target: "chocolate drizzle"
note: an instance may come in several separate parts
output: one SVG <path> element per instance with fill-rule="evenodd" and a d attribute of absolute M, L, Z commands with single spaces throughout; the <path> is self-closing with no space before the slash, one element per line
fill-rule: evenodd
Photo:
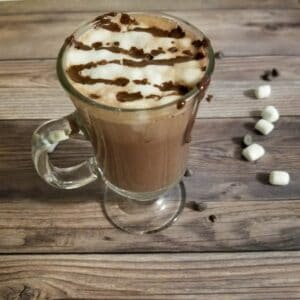
<path fill-rule="evenodd" d="M 158 100 L 161 99 L 161 96 L 153 94 L 150 94 L 148 95 L 144 98 L 149 99 L 154 99 Z"/>
<path fill-rule="evenodd" d="M 143 97 L 141 93 L 142 92 L 130 93 L 129 93 L 125 91 L 123 92 L 118 92 L 116 96 L 117 100 L 120 102 L 125 102 L 134 101 L 140 99 L 144 98 Z"/>
<path fill-rule="evenodd" d="M 130 17 L 128 14 L 124 13 L 122 13 L 120 19 L 121 24 L 128 25 L 133 24 L 137 25 L 138 24 L 136 20 L 135 19 Z"/>
<path fill-rule="evenodd" d="M 154 58 L 152 57 L 166 52 L 160 47 L 157 49 L 153 49 L 150 53 L 146 53 L 143 49 L 139 49 L 136 47 L 131 47 L 129 50 L 119 47 L 119 42 L 117 41 L 113 42 L 113 46 L 105 46 L 104 47 L 102 42 L 95 42 L 90 46 L 83 43 L 74 39 L 74 38 L 73 34 L 72 36 L 68 37 L 65 42 L 69 45 L 73 44 L 76 49 L 84 50 L 87 51 L 95 49 L 93 50 L 106 50 L 115 53 L 120 53 L 128 55 L 134 58 L 144 58 L 150 60 Z M 106 45 L 109 45 L 109 43 L 106 43 Z"/>
<path fill-rule="evenodd" d="M 155 84 L 154 86 L 158 88 L 162 91 L 175 91 L 182 95 L 186 94 L 189 90 L 189 88 L 187 86 L 175 83 L 171 82 L 173 81 L 167 81 L 169 82 L 164 82 L 160 85 Z"/>
<path fill-rule="evenodd" d="M 93 93 L 92 93 L 88 95 L 90 96 L 89 97 L 93 99 L 97 99 L 101 98 L 101 96 L 97 94 Z"/>
<path fill-rule="evenodd" d="M 71 79 L 75 82 L 83 84 L 90 84 L 101 83 L 114 85 L 121 86 L 125 86 L 129 83 L 129 79 L 128 79 L 124 77 L 119 77 L 115 79 L 92 78 L 89 76 L 84 76 L 80 73 L 83 69 L 95 67 L 97 64 L 92 62 L 92 63 L 78 65 L 74 65 L 68 68 L 66 71 Z"/>
<path fill-rule="evenodd" d="M 145 32 L 149 33 L 156 37 L 166 37 L 179 39 L 185 37 L 185 33 L 180 26 L 178 26 L 169 31 L 170 30 L 164 30 L 160 28 L 154 26 L 152 27 L 145 28 L 141 27 L 135 27 L 130 31 Z"/>
<path fill-rule="evenodd" d="M 138 80 L 133 80 L 134 83 L 144 85 L 149 84 L 148 79 L 144 78 L 146 79 Z"/>
<path fill-rule="evenodd" d="M 186 143 L 190 143 L 191 141 L 191 134 L 195 121 L 200 102 L 204 98 L 205 92 L 210 82 L 210 77 L 206 76 L 204 76 L 198 85 L 199 93 L 195 101 L 193 109 L 192 115 L 188 123 L 184 136 L 184 142 Z"/>
<path fill-rule="evenodd" d="M 105 14 L 97 17 L 97 18 L 94 19 L 94 26 L 95 28 L 99 28 L 100 27 L 113 32 L 120 32 L 121 30 L 121 28 L 119 24 L 112 22 L 110 18 L 108 17 L 113 17 L 117 15 L 117 14 L 113 12 L 111 13 Z"/>
<path fill-rule="evenodd" d="M 191 56 L 193 55 L 191 51 L 189 50 L 184 50 L 182 53 L 186 55 Z"/>
<path fill-rule="evenodd" d="M 147 60 L 137 61 L 130 60 L 126 59 L 120 60 L 113 60 L 109 61 L 103 60 L 96 62 L 92 62 L 85 64 L 74 65 L 69 67 L 66 71 L 71 79 L 75 82 L 85 84 L 106 83 L 115 85 L 124 86 L 128 84 L 129 80 L 123 77 L 112 80 L 97 78 L 93 78 L 86 76 L 81 75 L 81 71 L 85 69 L 89 69 L 94 68 L 100 65 L 113 64 L 118 64 L 127 66 L 132 67 L 144 67 L 148 65 L 173 65 L 177 63 L 186 62 L 194 59 L 186 56 L 179 56 L 174 58 L 168 59 L 164 59 L 148 61 Z M 182 94 L 186 93 L 188 90 L 185 86 L 177 84 L 176 85 L 169 81 L 160 86 L 156 85 L 162 91 L 175 90 Z"/>
<path fill-rule="evenodd" d="M 66 39 L 65 43 L 70 46 L 72 45 L 76 49 L 84 51 L 99 50 L 103 50 L 130 56 L 126 58 L 108 60 L 104 59 L 83 64 L 72 65 L 67 68 L 66 72 L 72 81 L 82 84 L 93 84 L 100 83 L 124 87 L 129 84 L 130 80 L 125 77 L 119 77 L 111 79 L 99 78 L 92 78 L 90 74 L 84 75 L 84 70 L 95 68 L 102 65 L 115 64 L 136 68 L 142 68 L 149 65 L 168 66 L 173 66 L 179 63 L 183 63 L 195 60 L 199 60 L 205 57 L 203 48 L 207 46 L 209 42 L 207 39 L 199 40 L 195 40 L 191 43 L 196 49 L 189 47 L 192 49 L 181 49 L 174 46 L 174 40 L 170 41 L 173 45 L 167 49 L 160 47 L 153 49 L 147 53 L 144 49 L 133 46 L 128 49 L 120 48 L 120 42 L 113 39 L 109 41 L 100 41 L 94 42 L 91 46 L 75 39 L 74 34 Z M 115 13 L 109 13 L 95 18 L 93 25 L 96 28 L 100 27 L 113 32 L 120 32 L 126 30 L 126 32 L 132 31 L 148 33 L 155 37 L 162 37 L 177 39 L 185 38 L 185 33 L 182 28 L 178 26 L 170 30 L 165 30 L 155 26 L 147 27 L 140 27 L 136 20 L 128 14 L 124 13 L 119 14 Z M 160 95 L 152 94 L 144 95 L 140 92 L 130 92 L 131 86 L 126 90 L 117 92 L 116 97 L 119 102 L 129 102 L 144 99 L 152 99 L 159 100 L 163 97 L 173 95 L 177 96 L 186 94 L 190 91 L 191 87 L 178 82 L 168 81 L 157 84 L 152 83 L 146 78 L 131 80 L 135 85 L 151 85 L 163 92 L 170 92 Z M 174 53 L 180 50 L 177 55 L 169 55 L 169 58 L 155 59 L 155 56 L 169 52 Z M 178 100 L 177 107 L 179 109 L 183 108 L 186 104 L 185 100 Z M 102 97 L 96 93 L 88 94 L 90 98 L 97 99 Z M 121 18 L 111 18 L 117 16 Z M 130 59 L 134 58 L 139 60 Z"/>
<path fill-rule="evenodd" d="M 177 56 L 177 57 L 166 59 L 161 59 L 146 61 L 147 60 L 138 61 L 123 59 L 123 65 L 129 66 L 132 67 L 144 67 L 148 65 L 165 65 L 172 66 L 178 63 L 181 63 L 190 61 L 194 60 L 194 58 L 189 56 Z"/>
<path fill-rule="evenodd" d="M 179 50 L 175 47 L 172 47 L 168 48 L 168 50 L 169 52 L 174 53 L 178 51 Z"/>
<path fill-rule="evenodd" d="M 154 56 L 156 56 L 160 54 L 165 53 L 165 51 L 160 47 L 157 49 L 155 49 L 151 50 L 150 54 Z"/>

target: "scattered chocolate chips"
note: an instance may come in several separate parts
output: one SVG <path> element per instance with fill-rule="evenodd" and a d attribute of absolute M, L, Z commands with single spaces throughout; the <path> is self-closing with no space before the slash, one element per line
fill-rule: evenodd
<path fill-rule="evenodd" d="M 213 98 L 213 95 L 209 94 L 208 94 L 206 98 L 207 103 L 208 102 L 211 102 Z"/>
<path fill-rule="evenodd" d="M 114 41 L 116 42 L 113 42 L 114 47 L 115 46 L 119 46 L 119 42 L 118 41 Z"/>
<path fill-rule="evenodd" d="M 220 59 L 224 58 L 224 53 L 222 51 L 219 51 L 215 52 L 215 57 L 216 59 Z"/>
<path fill-rule="evenodd" d="M 263 74 L 259 77 L 263 80 L 266 81 L 270 81 L 274 78 L 279 76 L 279 73 L 277 69 L 275 68 L 271 69 L 273 70 L 265 70 Z"/>

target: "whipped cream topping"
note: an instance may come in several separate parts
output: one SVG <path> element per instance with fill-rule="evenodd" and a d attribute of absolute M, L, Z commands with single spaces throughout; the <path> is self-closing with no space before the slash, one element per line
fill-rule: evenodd
<path fill-rule="evenodd" d="M 63 62 L 65 71 L 70 82 L 80 93 L 96 101 L 112 107 L 129 108 L 148 108 L 163 105 L 179 98 L 188 92 L 200 81 L 204 74 L 208 63 L 207 52 L 208 41 L 204 39 L 196 39 L 191 33 L 186 31 L 174 22 L 166 18 L 136 14 L 114 13 L 109 13 L 96 18 L 89 29 L 78 36 L 71 35 L 66 41 L 67 47 L 64 53 Z"/>

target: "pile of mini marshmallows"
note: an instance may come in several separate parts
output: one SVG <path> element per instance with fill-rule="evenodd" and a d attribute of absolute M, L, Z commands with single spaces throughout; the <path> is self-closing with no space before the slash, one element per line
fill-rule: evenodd
<path fill-rule="evenodd" d="M 268 135 L 274 128 L 274 124 L 279 118 L 279 113 L 277 109 L 273 106 L 266 106 L 261 113 L 261 118 L 255 125 L 255 129 L 264 135 Z M 248 134 L 244 136 L 243 142 L 247 147 L 243 149 L 242 154 L 248 161 L 255 161 L 262 157 L 265 153 L 265 149 L 260 145 L 256 143 L 253 143 L 252 136 Z M 269 178 L 269 183 L 273 185 L 279 185 L 283 186 L 289 184 L 290 178 L 289 173 L 282 171 L 275 170 L 270 173 Z M 271 85 L 263 85 L 258 87 L 255 91 L 255 95 L 257 99 L 261 99 L 270 97 L 271 91 Z"/>

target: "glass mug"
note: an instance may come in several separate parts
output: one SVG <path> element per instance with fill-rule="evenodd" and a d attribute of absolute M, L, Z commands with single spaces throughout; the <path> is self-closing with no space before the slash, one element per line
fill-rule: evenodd
<path fill-rule="evenodd" d="M 184 29 L 194 34 L 197 39 L 207 39 L 208 66 L 200 83 L 184 96 L 162 106 L 142 109 L 127 109 L 111 107 L 92 100 L 86 97 L 74 88 L 66 77 L 64 69 L 64 54 L 68 43 L 62 46 L 57 61 L 57 72 L 59 80 L 71 99 L 76 109 L 74 113 L 60 119 L 48 121 L 37 128 L 33 135 L 32 142 L 32 152 L 33 162 L 37 172 L 48 184 L 61 189 L 75 189 L 101 178 L 105 183 L 105 190 L 101 201 L 104 214 L 113 225 L 128 232 L 139 233 L 152 233 L 167 227 L 176 219 L 184 207 L 185 197 L 184 185 L 181 180 L 186 170 L 186 165 L 191 133 L 199 105 L 209 84 L 214 67 L 214 54 L 210 43 L 204 34 L 195 27 L 181 19 L 158 13 L 144 13 L 144 15 L 163 17 L 175 22 Z M 50 162 L 49 155 L 59 143 L 70 138 L 75 138 L 80 134 L 92 143 L 94 156 L 78 165 L 67 168 L 58 168 Z M 93 21 L 82 26 L 73 33 L 75 38 L 93 26 Z"/>

